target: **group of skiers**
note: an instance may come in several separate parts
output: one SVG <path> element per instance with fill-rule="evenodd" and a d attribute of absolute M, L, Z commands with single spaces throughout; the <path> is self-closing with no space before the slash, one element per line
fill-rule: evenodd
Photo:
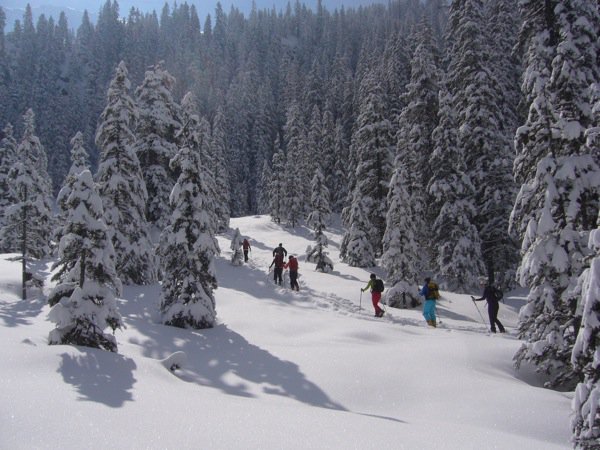
<path fill-rule="evenodd" d="M 482 280 L 481 284 L 484 290 L 481 298 L 471 297 L 474 302 L 485 300 L 487 301 L 490 330 L 492 333 L 496 333 L 496 325 L 500 333 L 505 333 L 505 328 L 498 318 L 499 305 L 499 301 L 502 296 L 499 290 L 493 286 L 486 280 Z M 432 327 L 437 327 L 438 321 L 436 317 L 436 302 L 440 297 L 438 285 L 429 277 L 425 277 L 425 282 L 419 292 L 420 295 L 424 297 L 423 315 L 428 325 Z M 383 281 L 376 276 L 376 274 L 371 274 L 367 286 L 361 289 L 361 293 L 369 289 L 371 290 L 372 302 L 375 313 L 375 317 L 381 317 L 386 313 L 379 305 L 383 288 Z"/>
<path fill-rule="evenodd" d="M 273 257 L 269 270 L 274 267 L 274 282 L 278 285 L 283 285 L 283 269 L 289 269 L 290 281 L 290 288 L 299 292 L 298 275 L 299 262 L 294 255 L 290 255 L 287 262 L 284 261 L 288 254 L 287 250 L 280 244 L 272 251 Z M 496 325 L 501 334 L 505 332 L 505 328 L 498 318 L 499 304 L 499 290 L 491 285 L 487 280 L 482 280 L 481 284 L 484 290 L 481 298 L 471 297 L 474 302 L 487 300 L 490 331 L 496 334 Z M 420 295 L 424 297 L 423 315 L 428 325 L 436 328 L 438 323 L 436 316 L 436 302 L 440 297 L 438 285 L 430 277 L 426 277 L 425 282 L 419 291 Z M 384 286 L 383 281 L 374 274 L 371 274 L 367 285 L 361 289 L 361 293 L 370 289 L 372 303 L 376 317 L 381 317 L 385 314 L 385 310 L 381 308 L 380 303 Z M 248 253 L 251 248 L 249 241 L 245 238 L 242 244 L 244 255 L 244 261 L 248 262 Z"/>

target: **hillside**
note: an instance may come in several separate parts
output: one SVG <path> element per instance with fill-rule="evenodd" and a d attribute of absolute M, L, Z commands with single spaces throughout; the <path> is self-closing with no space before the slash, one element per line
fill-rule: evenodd
<path fill-rule="evenodd" d="M 252 240 L 250 264 L 234 268 L 229 262 L 229 236 L 219 236 L 222 254 L 216 263 L 219 285 L 216 295 L 218 326 L 207 330 L 182 330 L 160 325 L 155 311 L 160 286 L 127 286 L 119 309 L 128 328 L 117 333 L 118 355 L 92 349 L 45 344 L 52 324 L 45 319 L 49 309 L 40 295 L 20 301 L 20 265 L 2 254 L 0 261 L 0 356 L 4 364 L 0 374 L 0 448 L 21 449 L 44 448 L 80 449 L 107 448 L 306 449 L 486 449 L 490 448 L 563 449 L 569 447 L 570 394 L 540 388 L 541 382 L 525 368 L 516 374 L 511 359 L 521 343 L 514 337 L 518 310 L 525 300 L 515 292 L 508 296 L 498 315 L 509 331 L 506 335 L 489 335 L 469 297 L 443 291 L 438 311 L 442 321 L 440 329 L 427 328 L 420 311 L 391 310 L 381 319 L 374 318 L 368 294 L 359 295 L 370 271 L 341 264 L 337 255 L 342 232 L 333 226 L 328 233 L 334 271 L 328 274 L 318 273 L 304 261 L 303 252 L 311 242 L 310 230 L 300 227 L 293 230 L 271 223 L 266 215 L 233 219 L 230 225 Z M 273 247 L 280 243 L 300 259 L 300 292 L 274 286 L 267 272 Z M 49 264 L 39 264 L 35 270 L 49 280 Z M 171 372 L 173 361 L 182 367 Z M 478 308 L 485 315 L 483 303 Z"/>

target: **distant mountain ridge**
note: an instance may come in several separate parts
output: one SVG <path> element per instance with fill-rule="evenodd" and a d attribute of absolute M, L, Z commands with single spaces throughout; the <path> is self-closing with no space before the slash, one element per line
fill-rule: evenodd
<path fill-rule="evenodd" d="M 95 23 L 101 8 L 105 4 L 105 0 L 33 0 L 25 3 L 21 0 L 3 0 L 1 6 L 6 14 L 5 34 L 12 31 L 16 20 L 22 21 L 26 3 L 31 5 L 33 16 L 35 24 L 42 13 L 46 18 L 53 17 L 56 22 L 64 10 L 70 29 L 76 30 L 80 24 L 85 10 L 87 10 L 91 20 Z M 132 7 L 138 8 L 143 12 L 150 12 L 154 10 L 159 14 L 167 2 L 172 7 L 173 1 L 166 2 L 161 0 L 129 0 L 118 2 L 121 16 L 126 17 Z M 385 2 L 382 0 L 322 0 L 322 4 L 329 12 L 342 7 L 349 8 Z M 213 17 L 218 0 L 196 1 L 187 1 L 187 3 L 196 7 L 202 24 L 209 13 Z M 256 5 L 259 10 L 275 8 L 278 12 L 284 10 L 289 3 L 293 5 L 294 1 L 282 0 L 255 0 Z M 245 0 L 221 0 L 221 6 L 227 14 L 233 5 L 246 15 L 250 12 L 252 2 Z M 314 11 L 318 0 L 307 0 L 301 2 Z M 176 3 L 183 4 L 184 0 Z"/>

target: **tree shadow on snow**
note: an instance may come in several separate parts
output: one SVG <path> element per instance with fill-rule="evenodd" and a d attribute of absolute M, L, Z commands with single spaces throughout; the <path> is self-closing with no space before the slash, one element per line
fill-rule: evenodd
<path fill-rule="evenodd" d="M 132 388 L 136 381 L 133 375 L 136 365 L 134 361 L 119 354 L 100 350 L 76 347 L 81 351 L 80 355 L 65 353 L 61 355 L 62 359 L 58 372 L 62 374 L 64 381 L 76 388 L 80 396 L 79 400 L 101 403 L 114 408 L 120 407 L 127 401 L 132 401 Z"/>

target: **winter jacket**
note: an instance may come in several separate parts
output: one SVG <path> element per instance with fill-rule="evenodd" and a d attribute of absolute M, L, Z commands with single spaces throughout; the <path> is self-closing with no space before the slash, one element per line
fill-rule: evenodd
<path fill-rule="evenodd" d="M 270 266 L 271 268 L 274 264 L 276 268 L 284 269 L 284 259 L 283 255 L 279 254 L 277 254 L 273 260 L 273 261 Z"/>
<path fill-rule="evenodd" d="M 288 263 L 287 262 L 284 266 L 285 269 L 288 269 L 288 267 L 290 271 L 297 271 L 299 266 L 298 264 L 298 260 L 296 258 L 292 257 L 290 257 Z"/>
<path fill-rule="evenodd" d="M 282 256 L 287 256 L 288 253 L 286 249 L 281 246 L 279 246 L 273 250 L 273 256 L 275 257 L 277 254 Z"/>
<path fill-rule="evenodd" d="M 488 286 L 485 286 L 484 291 L 482 297 L 473 300 L 478 301 L 486 300 L 489 304 L 494 305 L 498 305 L 498 302 L 494 294 L 495 288 L 490 285 L 486 285 Z"/>
<path fill-rule="evenodd" d="M 244 239 L 242 245 L 244 250 L 248 250 L 250 247 L 250 245 L 247 239 Z"/>
<path fill-rule="evenodd" d="M 422 288 L 420 292 L 419 291 L 420 295 L 424 296 L 426 300 L 438 300 L 435 296 L 434 292 L 438 290 L 438 288 L 437 284 L 431 281 L 430 282 L 425 284 Z"/>

